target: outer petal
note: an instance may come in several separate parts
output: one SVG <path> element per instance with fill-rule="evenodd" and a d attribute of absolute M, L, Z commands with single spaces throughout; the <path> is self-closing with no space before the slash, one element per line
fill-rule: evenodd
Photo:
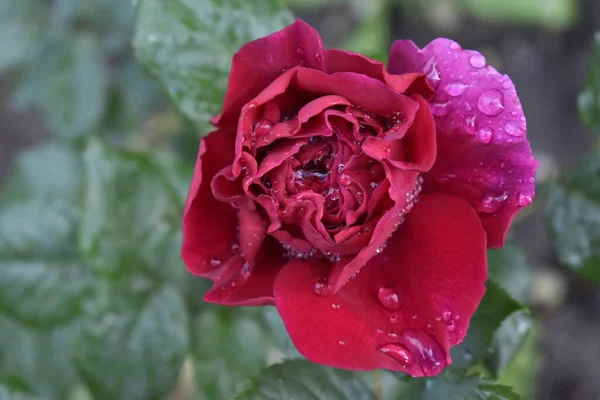
<path fill-rule="evenodd" d="M 219 117 L 212 121 L 218 125 L 231 119 L 235 123 L 242 107 L 256 96 L 276 78 L 283 72 L 293 67 L 300 65 L 321 70 L 324 70 L 323 51 L 323 44 L 319 33 L 311 26 L 300 20 L 296 20 L 294 23 L 277 32 L 244 45 L 234 56 L 222 113 Z"/>
<path fill-rule="evenodd" d="M 449 348 L 462 340 L 466 333 L 469 322 L 485 291 L 484 285 L 487 275 L 485 233 L 475 212 L 464 200 L 443 194 L 423 195 L 421 201 L 407 218 L 405 225 L 393 236 L 386 251 L 372 259 L 355 278 L 333 295 L 320 297 L 314 293 L 327 275 L 328 263 L 321 261 L 292 261 L 285 266 L 275 280 L 275 302 L 293 342 L 301 353 L 313 362 L 350 370 L 369 370 L 382 368 L 409 373 L 414 376 L 437 375 L 451 361 Z"/>
<path fill-rule="evenodd" d="M 488 247 L 502 246 L 511 221 L 518 210 L 533 201 L 535 186 L 535 171 L 537 165 L 526 137 L 526 124 L 521 105 L 514 86 L 509 77 L 500 75 L 496 70 L 487 65 L 485 58 L 476 51 L 462 50 L 458 44 L 448 39 L 437 39 L 421 50 L 412 41 L 398 41 L 393 44 L 390 55 L 389 72 L 397 74 L 412 72 L 425 72 L 436 89 L 436 95 L 430 104 L 436 120 L 438 153 L 433 169 L 425 176 L 425 191 L 450 193 L 464 198 L 472 204 L 478 212 L 488 236 Z"/>
<path fill-rule="evenodd" d="M 227 131 L 221 130 L 212 133 L 201 141 L 199 153 L 191 186 L 185 205 L 183 220 L 183 236 L 182 257 L 187 267 L 193 274 L 211 278 L 221 263 L 226 263 L 233 255 L 232 247 L 237 241 L 236 236 L 237 218 L 235 210 L 228 204 L 215 199 L 211 190 L 210 183 L 214 175 L 221 169 L 232 162 L 233 156 L 233 144 L 235 135 Z"/>
<path fill-rule="evenodd" d="M 399 93 L 404 93 L 409 94 L 417 93 L 429 99 L 436 93 L 428 83 L 424 74 L 419 72 L 408 73 L 401 75 L 391 75 L 385 68 L 384 64 L 357 53 L 334 49 L 325 50 L 325 71 L 329 74 L 340 72 L 351 72 L 363 74 L 379 80 L 385 83 Z"/>
<path fill-rule="evenodd" d="M 273 289 L 275 279 L 281 268 L 288 261 L 283 256 L 283 250 L 275 238 L 267 238 L 262 245 L 259 257 L 255 265 L 250 265 L 239 255 L 231 259 L 221 275 L 215 279 L 215 284 L 205 296 L 205 301 L 224 305 L 262 306 L 274 304 Z"/>

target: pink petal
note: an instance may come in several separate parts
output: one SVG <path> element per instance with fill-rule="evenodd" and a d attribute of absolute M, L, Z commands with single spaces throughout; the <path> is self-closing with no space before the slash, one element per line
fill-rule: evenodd
<path fill-rule="evenodd" d="M 274 289 L 276 306 L 297 349 L 311 361 L 333 367 L 354 370 L 369 370 L 382 368 L 409 373 L 415 377 L 439 374 L 450 361 L 449 347 L 461 342 L 466 333 L 470 319 L 485 292 L 484 283 L 487 277 L 485 233 L 475 212 L 464 200 L 443 194 L 423 195 L 421 201 L 407 218 L 406 224 L 393 236 L 387 250 L 370 261 L 355 278 L 333 295 L 323 296 L 316 295 L 327 276 L 329 263 L 322 261 L 290 261 L 277 276 Z"/>
<path fill-rule="evenodd" d="M 535 172 L 537 165 L 526 137 L 526 125 L 522 107 L 513 84 L 508 76 L 503 76 L 487 64 L 485 58 L 476 51 L 462 50 L 457 43 L 447 39 L 437 39 L 421 50 L 412 41 L 396 41 L 391 48 L 389 67 L 390 73 L 425 72 L 436 89 L 436 96 L 431 102 L 431 108 L 436 120 L 438 153 L 436 161 L 431 171 L 425 175 L 425 191 L 448 193 L 465 198 L 477 210 L 488 236 L 488 247 L 502 246 L 512 219 L 519 210 L 533 201 L 535 188 Z"/>

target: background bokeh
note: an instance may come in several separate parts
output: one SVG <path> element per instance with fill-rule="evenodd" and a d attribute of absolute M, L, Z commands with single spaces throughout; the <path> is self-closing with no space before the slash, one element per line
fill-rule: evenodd
<path fill-rule="evenodd" d="M 40 144 L 56 133 L 75 138 L 84 131 L 95 130 L 115 142 L 129 142 L 131 148 L 142 149 L 172 145 L 191 160 L 195 156 L 197 141 L 188 122 L 176 111 L 161 88 L 135 61 L 130 45 L 135 15 L 131 2 L 124 0 L 0 0 L 0 184 L 10 174 L 14 159 L 20 151 Z M 492 65 L 512 78 L 520 96 L 528 122 L 528 136 L 540 165 L 537 181 L 542 192 L 544 183 L 574 166 L 578 159 L 592 148 L 595 137 L 581 121 L 577 111 L 577 98 L 587 79 L 594 31 L 600 30 L 600 1 L 594 0 L 287 0 L 295 14 L 315 26 L 321 33 L 327 46 L 350 49 L 384 60 L 390 44 L 396 38 L 411 38 L 421 47 L 436 37 L 449 37 L 459 42 L 463 47 L 480 50 Z M 542 199 L 525 212 L 511 232 L 511 238 L 523 248 L 533 269 L 530 291 L 532 312 L 537 319 L 529 339 L 516 360 L 501 378 L 504 383 L 518 387 L 521 392 L 542 400 L 600 399 L 600 288 L 559 265 L 547 234 Z"/>

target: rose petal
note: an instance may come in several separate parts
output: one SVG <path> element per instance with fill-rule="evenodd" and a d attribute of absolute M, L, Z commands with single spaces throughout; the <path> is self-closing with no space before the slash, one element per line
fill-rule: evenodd
<path fill-rule="evenodd" d="M 214 175 L 232 161 L 234 136 L 224 130 L 220 130 L 212 133 L 201 141 L 199 153 L 190 189 L 185 204 L 183 220 L 183 234 L 182 257 L 187 267 L 193 274 L 211 278 L 216 268 L 233 256 L 232 247 L 237 241 L 236 236 L 237 219 L 235 210 L 228 204 L 215 199 L 210 188 L 210 182 Z"/>
<path fill-rule="evenodd" d="M 369 370 L 382 368 L 409 373 L 413 376 L 436 375 L 451 361 L 449 348 L 464 339 L 470 319 L 485 291 L 484 284 L 487 277 L 485 233 L 475 212 L 464 200 L 443 194 L 426 195 L 407 219 L 406 224 L 393 237 L 387 251 L 371 260 L 358 276 L 333 295 L 325 296 L 315 295 L 327 273 L 328 263 L 324 261 L 292 261 L 285 265 L 275 281 L 275 304 L 297 349 L 311 361 L 339 368 L 355 370 Z M 397 361 L 404 350 L 408 350 L 413 362 L 407 365 Z"/>
<path fill-rule="evenodd" d="M 242 107 L 256 96 L 284 71 L 299 65 L 324 70 L 323 51 L 323 45 L 320 35 L 313 27 L 298 19 L 292 24 L 277 32 L 244 45 L 234 56 L 226 95 L 221 116 L 212 122 L 220 125 L 225 121 L 229 121 L 234 124 Z"/>
<path fill-rule="evenodd" d="M 274 304 L 273 293 L 274 281 L 281 268 L 288 261 L 282 257 L 283 252 L 281 246 L 276 239 L 267 237 L 262 245 L 257 263 L 253 266 L 248 263 L 239 255 L 231 259 L 226 266 L 221 275 L 216 278 L 213 287 L 206 294 L 204 298 L 207 302 L 225 305 L 234 305 L 255 306 L 270 305 Z"/>
<path fill-rule="evenodd" d="M 339 72 L 351 72 L 363 74 L 384 82 L 398 93 L 409 94 L 417 93 L 428 99 L 434 95 L 435 91 L 430 86 L 422 73 L 408 73 L 400 75 L 389 74 L 384 64 L 357 53 L 334 49 L 325 50 L 325 73 L 332 74 Z"/>
<path fill-rule="evenodd" d="M 397 74 L 425 71 L 438 92 L 430 104 L 436 120 L 438 155 L 432 170 L 425 177 L 425 189 L 430 192 L 444 192 L 463 197 L 473 205 L 478 212 L 488 236 L 488 246 L 493 247 L 502 246 L 512 219 L 519 210 L 533 201 L 535 188 L 535 172 L 537 165 L 526 137 L 526 124 L 521 105 L 514 86 L 509 77 L 500 75 L 494 68 L 487 65 L 484 57 L 476 51 L 462 50 L 458 44 L 448 39 L 437 39 L 421 50 L 412 41 L 395 41 L 390 52 L 389 72 Z"/>
<path fill-rule="evenodd" d="M 340 72 L 329 75 L 321 71 L 305 68 L 299 68 L 293 82 L 294 86 L 301 90 L 322 94 L 334 94 L 345 97 L 354 105 L 381 115 L 390 115 L 400 112 L 403 119 L 413 120 L 418 108 L 418 103 L 408 97 L 398 93 L 380 81 L 359 73 L 347 72 Z"/>

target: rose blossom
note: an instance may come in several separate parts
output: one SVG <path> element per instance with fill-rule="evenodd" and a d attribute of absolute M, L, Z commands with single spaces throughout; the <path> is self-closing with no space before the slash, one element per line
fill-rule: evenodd
<path fill-rule="evenodd" d="M 487 276 L 486 247 L 501 247 L 514 214 L 533 200 L 535 164 L 527 138 L 524 114 L 511 79 L 488 66 L 483 56 L 447 39 L 437 39 L 421 50 L 409 41 L 397 41 L 392 45 L 388 70 L 379 62 L 349 51 L 325 50 L 318 32 L 300 20 L 281 31 L 244 45 L 234 57 L 222 113 L 213 119 L 216 130 L 203 139 L 184 213 L 182 255 L 190 272 L 215 281 L 205 300 L 224 305 L 275 305 L 297 349 L 312 362 L 353 370 L 390 369 L 418 376 L 438 375 L 451 361 L 449 348 L 463 340 L 471 318 L 484 293 Z"/>

